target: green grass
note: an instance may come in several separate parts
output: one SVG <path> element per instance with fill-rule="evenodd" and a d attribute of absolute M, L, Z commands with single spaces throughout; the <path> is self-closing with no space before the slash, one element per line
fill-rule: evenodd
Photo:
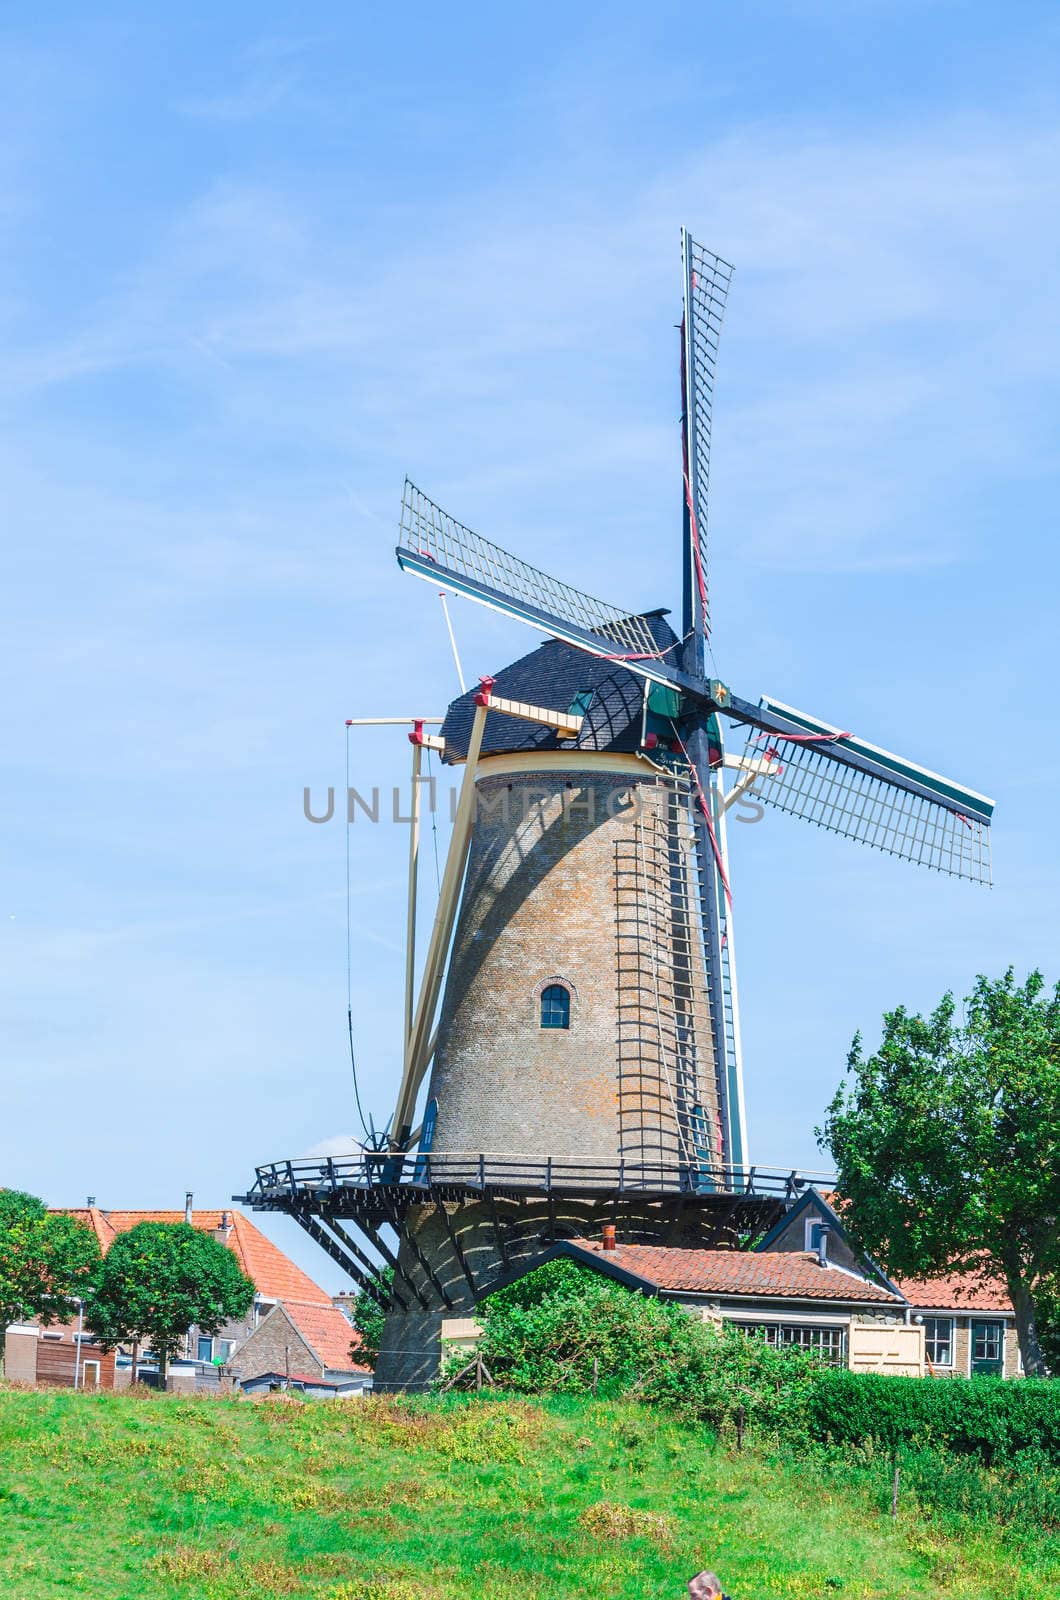
<path fill-rule="evenodd" d="M 460 1397 L 412 1402 L 376 1400 L 310 1404 L 17 1391 L 0 1389 L 0 1592 L 16 1600 L 88 1595 L 93 1600 L 227 1600 L 231 1597 L 330 1596 L 334 1600 L 524 1600 L 544 1596 L 629 1600 L 683 1595 L 686 1578 L 703 1566 L 715 1566 L 735 1600 L 834 1594 L 858 1600 L 1006 1593 L 1030 1600 L 1060 1593 L 1060 1562 L 985 1524 L 978 1534 L 945 1533 L 911 1499 L 892 1523 L 884 1471 L 845 1471 L 842 1484 L 808 1464 L 721 1449 L 705 1434 L 634 1405 L 565 1399 L 536 1402 Z"/>

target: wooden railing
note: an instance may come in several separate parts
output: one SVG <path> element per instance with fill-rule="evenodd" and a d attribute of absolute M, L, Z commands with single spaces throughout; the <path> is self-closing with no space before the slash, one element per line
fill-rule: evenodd
<path fill-rule="evenodd" d="M 367 1152 L 347 1157 L 306 1158 L 274 1162 L 256 1168 L 256 1182 L 246 1198 L 250 1203 L 324 1195 L 331 1191 L 453 1188 L 468 1192 L 507 1188 L 544 1193 L 666 1193 L 742 1195 L 792 1199 L 813 1183 L 826 1187 L 833 1181 L 823 1174 L 804 1174 L 792 1169 L 702 1164 L 690 1166 L 669 1162 L 619 1161 L 599 1164 L 528 1155 L 448 1152 L 434 1153 Z"/>

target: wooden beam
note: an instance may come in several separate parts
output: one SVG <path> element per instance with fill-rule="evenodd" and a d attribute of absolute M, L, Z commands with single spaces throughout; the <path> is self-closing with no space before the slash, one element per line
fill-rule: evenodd
<path fill-rule="evenodd" d="M 438 1276 L 420 1245 L 411 1227 L 406 1224 L 404 1236 L 424 1274 L 430 1282 L 448 1310 L 454 1309 L 454 1303 L 446 1288 Z"/>
<path fill-rule="evenodd" d="M 393 1269 L 396 1283 L 400 1280 L 409 1290 L 424 1311 L 430 1310 L 429 1301 L 412 1278 L 401 1269 L 398 1257 L 383 1240 L 378 1230 L 370 1228 L 366 1221 L 361 1221 L 360 1226 L 365 1235 Z M 398 1231 L 399 1250 L 401 1235 L 399 1222 L 393 1224 Z"/>
<path fill-rule="evenodd" d="M 446 956 L 452 934 L 470 842 L 475 800 L 475 781 L 488 707 L 484 700 L 476 707 L 451 840 L 424 969 L 419 998 L 406 1053 L 403 1073 L 392 1126 L 394 1142 L 399 1148 L 410 1131 L 416 1098 L 427 1064 L 427 1047 L 442 981 Z"/>
<path fill-rule="evenodd" d="M 567 737 L 576 737 L 582 728 L 584 717 L 561 712 L 491 695 L 489 701 L 489 709 L 511 717 L 553 728 Z"/>
<path fill-rule="evenodd" d="M 408 877 L 406 963 L 404 1025 L 401 1053 L 407 1051 L 412 1030 L 415 974 L 415 953 L 420 811 L 420 781 L 423 745 L 415 740 L 412 744 L 412 789 L 410 813 L 410 835 Z"/>
<path fill-rule="evenodd" d="M 449 1239 L 461 1269 L 473 1296 L 477 1299 L 478 1295 L 478 1290 L 464 1253 L 459 1241 L 451 1218 L 444 1202 L 439 1202 L 438 1207 L 443 1219 Z"/>

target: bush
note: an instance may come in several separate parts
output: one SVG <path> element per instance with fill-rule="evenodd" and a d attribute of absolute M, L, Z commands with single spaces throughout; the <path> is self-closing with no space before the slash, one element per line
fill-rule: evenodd
<path fill-rule="evenodd" d="M 840 1369 L 818 1372 L 807 1400 L 806 1421 L 812 1438 L 825 1442 L 856 1445 L 869 1440 L 890 1449 L 908 1445 L 941 1447 L 959 1454 L 974 1456 L 988 1465 L 1009 1461 L 1029 1451 L 1043 1459 L 1060 1465 L 1060 1385 L 1050 1380 L 1026 1379 L 1019 1382 L 997 1378 L 939 1380 L 851 1373 Z"/>
<path fill-rule="evenodd" d="M 635 1395 L 718 1429 L 733 1421 L 741 1406 L 748 1423 L 771 1429 L 798 1427 L 819 1360 L 810 1353 L 773 1347 L 733 1329 L 717 1330 L 678 1305 L 642 1295 L 571 1260 L 555 1260 L 485 1299 L 478 1309 L 484 1332 L 478 1348 L 492 1377 L 501 1387 L 522 1392 L 586 1394 L 594 1388 L 603 1396 Z M 442 1381 L 467 1363 L 465 1356 L 450 1362 Z"/>

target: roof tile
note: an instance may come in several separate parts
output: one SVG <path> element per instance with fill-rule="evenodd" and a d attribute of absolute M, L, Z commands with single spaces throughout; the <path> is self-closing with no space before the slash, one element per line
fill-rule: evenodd
<path fill-rule="evenodd" d="M 290 1300 L 331 1307 L 331 1297 L 297 1266 L 242 1213 L 227 1207 L 223 1210 L 193 1210 L 192 1225 L 201 1231 L 217 1232 L 226 1216 L 231 1225 L 226 1242 L 236 1256 L 242 1270 L 251 1280 L 261 1298 L 286 1302 Z M 93 1227 L 104 1254 L 119 1233 L 127 1232 L 141 1222 L 179 1223 L 185 1220 L 184 1210 L 102 1210 L 94 1208 L 65 1208 L 67 1212 Z"/>
<path fill-rule="evenodd" d="M 821 1267 L 814 1252 L 745 1252 L 730 1250 L 707 1250 L 620 1244 L 606 1255 L 611 1263 L 665 1291 L 756 1297 L 786 1297 L 900 1304 L 900 1298 L 871 1280 L 863 1279 L 834 1266 Z M 596 1256 L 604 1254 L 601 1243 L 574 1239 L 569 1243 L 580 1251 Z"/>
<path fill-rule="evenodd" d="M 307 1303 L 294 1300 L 284 1300 L 284 1308 L 290 1320 L 325 1368 L 332 1370 L 363 1372 L 371 1370 L 354 1362 L 351 1356 L 351 1344 L 359 1339 L 357 1333 L 345 1315 L 331 1304 L 322 1305 L 318 1302 Z"/>

